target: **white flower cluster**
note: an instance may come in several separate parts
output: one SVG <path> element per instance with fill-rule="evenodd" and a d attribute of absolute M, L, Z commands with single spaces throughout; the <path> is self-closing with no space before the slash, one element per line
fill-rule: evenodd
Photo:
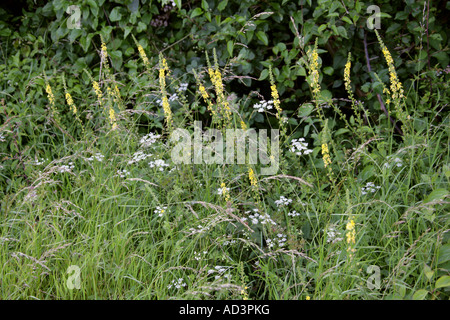
<path fill-rule="evenodd" d="M 210 229 L 208 227 L 204 227 L 200 225 L 199 226 L 198 224 L 197 229 L 193 228 L 190 228 L 189 231 L 191 231 L 193 233 L 201 233 L 206 231 Z"/>
<path fill-rule="evenodd" d="M 61 173 L 68 172 L 70 173 L 73 168 L 74 170 L 74 166 L 73 162 L 69 162 L 68 165 L 63 165 L 58 168 L 58 171 Z"/>
<path fill-rule="evenodd" d="M 161 136 L 153 133 L 149 133 L 141 138 L 140 141 L 141 147 L 148 147 L 155 143 L 158 138 Z"/>
<path fill-rule="evenodd" d="M 91 161 L 96 160 L 100 162 L 102 162 L 104 158 L 104 154 L 103 156 L 101 153 L 95 153 L 97 154 L 90 156 L 92 157 L 86 158 L 87 161 Z"/>
<path fill-rule="evenodd" d="M 391 160 L 389 158 L 388 162 L 384 163 L 384 167 L 387 168 L 389 168 L 393 166 L 402 167 L 403 165 L 403 163 L 401 159 L 397 157 L 396 157 Z M 391 165 L 390 163 L 389 165 L 389 161 L 392 161 Z"/>
<path fill-rule="evenodd" d="M 198 261 L 202 259 L 202 254 L 204 257 L 207 253 L 207 251 L 199 252 L 194 251 L 194 259 Z"/>
<path fill-rule="evenodd" d="M 48 161 L 48 159 L 46 159 L 40 158 L 38 161 L 37 159 L 31 162 L 32 165 L 41 165 L 46 161 Z"/>
<path fill-rule="evenodd" d="M 217 193 L 218 195 L 222 195 L 224 190 L 224 188 L 219 188 L 218 190 L 217 188 Z M 228 192 L 229 194 L 230 188 L 225 187 L 226 192 Z"/>
<path fill-rule="evenodd" d="M 232 239 L 234 240 L 229 240 L 229 241 L 227 240 L 223 242 L 223 245 L 227 246 L 225 245 L 231 245 L 236 243 L 236 240 Z M 246 218 L 242 219 L 243 220 Z"/>
<path fill-rule="evenodd" d="M 307 155 L 313 152 L 313 150 L 309 149 L 308 148 L 308 143 L 304 142 L 305 140 L 304 138 L 300 138 L 298 139 L 294 139 L 291 141 L 292 145 L 289 150 L 299 156 L 303 155 Z"/>
<path fill-rule="evenodd" d="M 225 274 L 226 270 L 227 271 L 232 267 L 222 266 L 215 266 L 215 268 L 207 271 L 208 274 L 218 273 L 219 274 L 215 276 L 215 279 L 220 279 L 222 275 L 223 277 L 228 279 L 228 281 L 231 277 L 231 273 Z"/>
<path fill-rule="evenodd" d="M 180 289 L 181 287 L 185 287 L 186 285 L 186 284 L 182 278 L 177 279 L 179 280 L 172 280 L 171 284 L 168 285 L 167 288 L 170 289 L 173 287 L 177 288 L 175 289 Z"/>
<path fill-rule="evenodd" d="M 0 142 L 5 142 L 5 137 L 4 136 L 0 134 Z"/>
<path fill-rule="evenodd" d="M 122 170 L 117 170 L 117 176 L 122 177 L 120 178 L 124 178 L 129 175 L 130 175 L 130 172 L 128 170 L 124 169 Z"/>
<path fill-rule="evenodd" d="M 257 103 L 253 105 L 253 108 L 258 110 L 257 111 L 261 113 L 271 109 L 273 108 L 273 101 L 271 100 L 268 101 L 262 100 L 261 99 L 260 103 Z"/>
<path fill-rule="evenodd" d="M 178 89 L 179 92 L 186 91 L 188 86 L 188 83 L 180 83 L 180 85 Z"/>
<path fill-rule="evenodd" d="M 157 206 L 155 211 L 154 212 L 156 215 L 157 213 L 159 217 L 162 217 L 166 211 L 167 209 L 166 205 L 165 207 L 164 205 L 163 207 Z"/>
<path fill-rule="evenodd" d="M 132 159 L 128 161 L 128 164 L 131 164 L 136 163 L 147 158 L 148 157 L 152 155 L 150 154 L 146 154 L 142 151 L 138 151 L 134 153 Z"/>
<path fill-rule="evenodd" d="M 164 160 L 158 159 L 157 160 L 149 162 L 149 166 L 152 168 L 154 168 L 154 167 L 159 169 L 159 171 L 164 171 L 164 167 L 168 167 L 169 165 L 164 162 Z"/>
<path fill-rule="evenodd" d="M 341 233 L 337 231 L 336 231 L 334 227 L 329 227 L 327 230 L 327 243 L 333 242 L 331 243 L 334 243 L 343 240 L 343 238 L 338 237 Z"/>
<path fill-rule="evenodd" d="M 365 195 L 370 192 L 372 193 L 376 193 L 375 192 L 382 187 L 379 186 L 375 186 L 373 182 L 368 182 L 365 187 L 362 187 L 361 191 L 363 195 Z"/>
<path fill-rule="evenodd" d="M 280 233 L 278 233 L 276 238 L 272 239 L 268 238 L 266 241 L 268 248 L 271 249 L 275 247 L 277 245 L 278 247 L 282 247 L 284 246 L 287 239 L 285 235 Z"/>
<path fill-rule="evenodd" d="M 175 93 L 173 94 L 168 98 L 169 102 L 174 101 L 177 99 L 178 99 L 178 95 Z"/>
<path fill-rule="evenodd" d="M 300 216 L 300 213 L 299 213 L 294 210 L 294 211 L 288 213 L 288 216 L 297 217 L 295 216 Z"/>
<path fill-rule="evenodd" d="M 258 223 L 264 224 L 269 223 L 273 225 L 277 225 L 276 224 L 271 218 L 268 214 L 262 214 L 262 215 L 257 212 L 259 212 L 258 209 L 253 209 L 254 214 L 250 215 L 249 214 L 249 218 L 253 224 L 260 224 Z M 252 212 L 251 211 L 247 211 L 244 213 L 248 214 Z"/>
<path fill-rule="evenodd" d="M 281 196 L 280 199 L 275 201 L 275 203 L 277 206 L 278 207 L 288 206 L 292 201 L 292 199 L 289 199 L 283 196 Z"/>

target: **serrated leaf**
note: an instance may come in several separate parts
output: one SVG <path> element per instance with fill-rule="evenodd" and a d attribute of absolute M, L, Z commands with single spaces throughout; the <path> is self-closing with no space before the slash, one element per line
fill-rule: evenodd
<path fill-rule="evenodd" d="M 413 295 L 412 299 L 415 300 L 424 300 L 428 293 L 428 291 L 424 289 L 419 289 L 421 290 L 416 291 Z"/>
<path fill-rule="evenodd" d="M 435 286 L 436 289 L 445 287 L 449 287 L 450 285 L 450 276 L 442 276 L 436 281 Z"/>

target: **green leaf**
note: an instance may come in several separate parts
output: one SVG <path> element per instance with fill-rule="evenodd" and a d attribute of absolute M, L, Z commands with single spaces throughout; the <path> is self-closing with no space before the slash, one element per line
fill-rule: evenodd
<path fill-rule="evenodd" d="M 179 10 L 181 10 L 182 3 L 181 0 L 174 0 L 175 3 Z"/>
<path fill-rule="evenodd" d="M 346 16 L 342 17 L 342 20 L 346 22 L 351 25 L 353 24 L 352 20 Z"/>
<path fill-rule="evenodd" d="M 207 1 L 206 0 L 202 0 L 202 2 L 201 6 L 203 10 L 207 11 L 209 9 L 209 5 Z"/>
<path fill-rule="evenodd" d="M 211 12 L 207 11 L 209 12 L 205 12 L 205 16 L 210 23 L 212 19 L 211 18 Z"/>
<path fill-rule="evenodd" d="M 321 33 L 327 28 L 327 25 L 326 24 L 322 24 L 318 29 L 318 32 Z"/>
<path fill-rule="evenodd" d="M 144 23 L 140 21 L 139 20 L 138 25 L 136 29 L 138 33 L 139 33 L 146 30 L 147 29 L 147 25 Z"/>
<path fill-rule="evenodd" d="M 450 276 L 442 276 L 436 281 L 435 286 L 436 289 L 444 287 L 449 287 L 450 285 Z"/>
<path fill-rule="evenodd" d="M 80 39 L 80 44 L 82 48 L 85 53 L 87 52 L 90 46 L 91 42 L 91 40 L 94 34 L 92 33 L 91 33 L 86 36 L 82 36 Z"/>
<path fill-rule="evenodd" d="M 222 1 L 218 4 L 217 10 L 218 9 L 219 11 L 223 11 L 226 7 L 228 3 L 228 0 L 224 0 Z"/>
<path fill-rule="evenodd" d="M 113 51 L 110 53 L 112 66 L 117 70 L 118 70 L 121 68 L 123 60 L 122 57 L 122 52 L 118 50 L 114 51 Z"/>
<path fill-rule="evenodd" d="M 413 296 L 412 299 L 415 300 L 424 300 L 428 293 L 428 291 L 424 289 L 419 289 L 421 290 L 416 291 Z"/>
<path fill-rule="evenodd" d="M 93 13 L 96 17 L 98 14 L 98 6 L 96 1 L 92 0 L 88 0 L 86 1 L 89 6 L 90 6 L 92 14 Z"/>
<path fill-rule="evenodd" d="M 133 27 L 129 26 L 126 26 L 124 29 L 124 39 L 126 39 L 126 38 L 130 33 L 132 31 Z"/>
<path fill-rule="evenodd" d="M 122 14 L 120 12 L 120 7 L 114 7 L 109 16 L 109 19 L 114 22 L 115 21 L 117 21 L 121 20 L 122 16 Z"/>
<path fill-rule="evenodd" d="M 334 136 L 337 136 L 345 133 L 350 131 L 349 129 L 345 128 L 341 128 L 337 130 L 334 134 Z"/>
<path fill-rule="evenodd" d="M 443 245 L 439 250 L 438 257 L 438 265 L 442 264 L 450 260 L 450 244 L 446 243 L 448 244 Z"/>
<path fill-rule="evenodd" d="M 268 44 L 268 38 L 264 31 L 258 31 L 256 34 L 257 38 L 261 41 L 267 46 Z"/>
<path fill-rule="evenodd" d="M 227 43 L 227 50 L 231 59 L 232 55 L 233 57 L 233 52 L 234 44 L 232 40 L 229 40 Z"/>
<path fill-rule="evenodd" d="M 323 71 L 324 73 L 328 75 L 332 75 L 334 73 L 334 69 L 332 67 L 328 66 L 324 68 Z"/>
<path fill-rule="evenodd" d="M 269 74 L 269 71 L 266 69 L 264 69 L 261 73 L 261 74 L 258 80 L 262 81 L 263 80 L 267 78 Z"/>
<path fill-rule="evenodd" d="M 446 189 L 437 189 L 433 191 L 424 199 L 423 203 L 426 203 L 441 199 L 449 193 Z"/>
<path fill-rule="evenodd" d="M 203 12 L 203 10 L 201 8 L 197 7 L 197 8 L 193 10 L 191 14 L 191 18 L 193 18 L 202 14 Z"/>
<path fill-rule="evenodd" d="M 430 281 L 433 276 L 434 272 L 429 266 L 425 264 L 424 267 L 424 272 L 425 276 L 429 279 Z"/>
<path fill-rule="evenodd" d="M 314 105 L 313 105 L 309 103 L 305 103 L 307 104 L 304 104 L 300 107 L 298 115 L 300 117 L 305 117 L 309 115 L 314 109 Z"/>

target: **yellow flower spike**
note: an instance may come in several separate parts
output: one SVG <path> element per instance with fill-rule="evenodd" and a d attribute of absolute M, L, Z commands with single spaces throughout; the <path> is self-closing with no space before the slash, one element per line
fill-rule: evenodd
<path fill-rule="evenodd" d="M 105 45 L 105 41 L 104 43 L 102 39 L 101 50 L 102 56 L 105 60 L 108 56 L 107 49 L 106 43 Z"/>
<path fill-rule="evenodd" d="M 49 83 L 47 83 L 46 88 L 47 95 L 49 100 L 50 104 L 53 105 L 55 104 L 55 100 L 51 87 Z"/>
<path fill-rule="evenodd" d="M 404 97 L 404 90 L 402 85 L 398 78 L 395 68 L 394 61 L 388 49 L 382 40 L 376 29 L 375 31 L 377 38 L 382 50 L 382 52 L 388 66 L 390 81 L 390 90 L 387 89 L 383 90 L 383 93 L 387 93 L 390 97 L 389 102 L 393 101 L 397 115 L 403 123 L 403 126 L 407 126 L 409 129 L 409 125 L 407 125 L 407 113 L 401 108 L 402 100 Z"/>
<path fill-rule="evenodd" d="M 315 99 L 317 99 L 317 95 L 320 93 L 321 89 L 319 82 L 320 77 L 319 70 L 318 58 L 317 43 L 317 38 L 314 46 L 313 49 L 308 51 L 308 56 L 310 56 L 309 73 L 311 77 L 311 86 L 313 94 Z"/>
<path fill-rule="evenodd" d="M 168 100 L 168 99 L 165 95 L 162 99 L 163 109 L 166 116 L 166 121 L 168 124 L 169 126 L 172 122 L 172 114 Z"/>
<path fill-rule="evenodd" d="M 77 109 L 70 94 L 70 93 L 67 92 L 65 95 L 68 106 L 69 105 L 71 112 L 72 110 L 75 115 L 77 113 Z"/>
<path fill-rule="evenodd" d="M 133 34 L 132 37 L 136 45 L 140 56 L 143 61 L 146 68 L 149 73 L 151 72 L 151 68 L 149 60 L 142 46 L 136 39 Z"/>
<path fill-rule="evenodd" d="M 256 176 L 252 168 L 249 168 L 249 179 L 252 186 L 257 187 L 258 185 Z"/>
<path fill-rule="evenodd" d="M 347 250 L 348 251 L 350 260 L 353 256 L 353 253 L 357 251 L 356 250 L 354 247 L 354 246 L 356 242 L 356 236 L 355 223 L 353 219 L 351 217 L 350 220 L 347 222 L 346 227 L 347 232 L 346 235 L 346 241 L 348 245 Z"/>
<path fill-rule="evenodd" d="M 56 123 L 63 128 L 64 128 L 64 124 L 63 126 L 60 120 L 59 115 L 59 114 L 56 108 L 55 99 L 52 89 L 48 81 L 45 78 L 46 85 L 45 90 L 47 94 L 48 99 L 50 104 L 50 108 L 52 113 L 52 115 Z"/>
<path fill-rule="evenodd" d="M 356 227 L 355 226 L 354 220 L 350 220 L 350 222 L 348 222 L 346 226 L 346 230 L 352 230 Z"/>
<path fill-rule="evenodd" d="M 351 62 L 350 57 L 351 59 L 351 53 L 349 53 L 347 62 L 345 66 L 344 73 L 344 81 L 346 90 L 351 93 L 351 83 L 350 76 Z"/>
<path fill-rule="evenodd" d="M 109 72 L 109 66 L 107 57 L 108 57 L 107 47 L 105 42 L 102 36 L 100 34 L 101 42 L 101 62 L 104 66 L 107 71 L 108 74 Z"/>
<path fill-rule="evenodd" d="M 282 110 L 280 106 L 280 104 L 279 95 L 275 84 L 273 85 L 271 85 L 271 97 L 272 95 L 274 105 L 277 111 L 277 118 L 280 118 L 281 116 Z"/>
<path fill-rule="evenodd" d="M 241 128 L 242 130 L 246 131 L 247 130 L 247 126 L 244 121 L 242 121 L 240 122 Z"/>
<path fill-rule="evenodd" d="M 169 70 L 166 59 L 162 57 L 164 56 L 160 53 L 159 58 L 159 77 L 160 89 L 162 96 L 162 104 L 166 119 L 166 123 L 169 129 L 169 131 L 172 126 L 173 122 L 173 116 L 167 96 L 167 93 L 165 88 L 166 84 L 165 79 L 165 71 Z"/>
<path fill-rule="evenodd" d="M 97 81 L 93 80 L 92 85 L 97 96 L 99 104 L 101 105 L 102 103 L 102 99 L 103 95 L 101 91 L 100 87 Z"/>
<path fill-rule="evenodd" d="M 330 165 L 331 163 L 331 159 L 329 153 L 328 145 L 325 143 L 323 144 L 322 145 L 322 151 L 324 166 L 326 167 Z"/>
<path fill-rule="evenodd" d="M 226 185 L 223 181 L 221 184 L 222 194 L 223 198 L 224 197 L 227 202 L 230 201 L 231 198 L 226 186 Z"/>
<path fill-rule="evenodd" d="M 65 79 L 64 73 L 62 73 L 62 80 L 64 88 L 66 101 L 69 106 L 69 108 L 73 113 L 76 119 L 79 123 L 81 127 L 83 134 L 85 133 L 84 128 L 80 119 L 77 113 L 78 111 L 76 106 L 70 93 L 68 92 L 66 84 Z"/>

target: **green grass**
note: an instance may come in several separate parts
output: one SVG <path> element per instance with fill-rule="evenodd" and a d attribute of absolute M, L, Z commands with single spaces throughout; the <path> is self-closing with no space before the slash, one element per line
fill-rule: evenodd
<path fill-rule="evenodd" d="M 0 232 L 0 299 L 307 299 L 408 299 L 427 293 L 425 299 L 449 299 L 448 286 L 438 287 L 449 277 L 449 223 L 450 131 L 449 113 L 439 113 L 440 120 L 429 119 L 417 110 L 410 114 L 412 130 L 403 137 L 395 136 L 387 120 L 373 121 L 364 141 L 351 133 L 360 132 L 358 128 L 345 126 L 336 119 L 330 118 L 328 137 L 332 166 L 325 168 L 321 152 L 324 125 L 313 112 L 308 114 L 282 138 L 282 155 L 279 172 L 272 176 L 258 176 L 257 187 L 251 186 L 248 175 L 248 165 L 175 165 L 170 160 L 172 146 L 162 122 L 163 110 L 155 105 L 138 106 L 136 110 L 159 110 L 159 115 L 150 117 L 151 131 L 162 135 L 148 147 L 140 146 L 140 140 L 149 130 L 140 125 L 141 115 L 131 114 L 109 100 L 106 105 L 114 107 L 118 115 L 118 130 L 111 131 L 108 117 L 97 104 L 95 93 L 86 87 L 87 98 L 75 98 L 86 132 L 81 132 L 80 125 L 70 113 L 62 112 L 65 131 L 53 122 L 38 122 L 42 115 L 37 112 L 28 116 L 38 129 L 27 134 L 27 144 L 18 161 L 5 161 L 0 173 L 5 187 L 1 201 Z M 193 130 L 191 107 L 184 97 L 175 109 L 175 126 Z M 312 153 L 300 156 L 290 151 L 290 139 L 302 137 L 305 125 L 310 126 L 310 132 L 305 138 Z M 9 147 L 19 140 L 6 120 L 0 131 Z M 67 273 L 69 266 L 79 266 L 80 288 L 69 289 L 72 273 Z M 250 216 L 256 208 L 276 223 L 254 224 Z M 346 226 L 352 219 L 355 223 L 355 245 L 347 243 Z M 230 202 L 218 194 L 222 181 L 229 188 Z M 161 171 L 148 163 L 162 158 L 169 166 Z M 143 160 L 128 164 L 138 150 L 151 155 Z M 236 112 L 229 128 L 240 128 L 241 115 Z M 370 265 L 379 271 L 379 286 L 371 287 L 377 273 L 367 272 Z M 279 207 L 276 203 L 283 196 L 293 201 L 287 206 Z M 441 110 L 447 102 L 438 100 L 431 110 Z M 60 105 L 64 100 L 62 91 L 54 90 Z M 88 159 L 99 153 L 103 160 Z M 42 158 L 46 159 L 41 165 L 32 162 Z M 161 217 L 157 208 L 167 207 Z M 117 170 L 128 171 L 122 178 Z M 198 93 L 196 103 L 204 103 Z M 125 96 L 125 104 L 134 97 Z M 188 89 L 196 93 L 195 84 Z M 2 156 L 11 154 L 2 149 Z M 171 86 L 179 80 L 171 79 Z M 259 173 L 259 165 L 252 167 Z M 295 210 L 299 215 L 288 215 Z"/>

